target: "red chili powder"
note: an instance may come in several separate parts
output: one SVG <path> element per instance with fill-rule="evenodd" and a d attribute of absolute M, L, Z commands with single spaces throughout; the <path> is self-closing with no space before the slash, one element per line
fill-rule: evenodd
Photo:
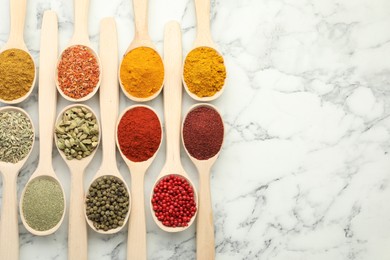
<path fill-rule="evenodd" d="M 217 154 L 220 151 L 224 136 L 224 127 L 222 119 L 219 113 L 213 108 L 206 106 L 201 106 L 190 111 L 185 119 L 183 129 L 183 138 L 185 146 L 190 155 L 199 160 L 206 160 L 211 158 Z"/>
<path fill-rule="evenodd" d="M 173 175 L 169 175 L 160 180 L 153 190 L 153 196 L 151 201 L 156 218 L 164 225 L 170 227 L 184 227 L 188 225 L 197 210 L 193 188 L 187 180 L 181 177 Z"/>
<path fill-rule="evenodd" d="M 153 156 L 159 147 L 161 140 L 161 124 L 156 114 L 151 109 L 144 107 L 136 107 L 129 110 L 124 114 L 119 123 L 117 131 L 118 141 L 122 153 L 130 160 L 134 162 L 140 162 L 145 161 Z"/>
<path fill-rule="evenodd" d="M 57 68 L 58 74 L 58 78 L 59 87 L 65 95 L 75 99 L 79 99 L 84 97 L 91 93 L 98 84 L 100 75 L 100 69 L 98 61 L 95 56 L 88 47 L 81 45 L 76 45 L 68 48 L 63 52 L 62 56 Z"/>

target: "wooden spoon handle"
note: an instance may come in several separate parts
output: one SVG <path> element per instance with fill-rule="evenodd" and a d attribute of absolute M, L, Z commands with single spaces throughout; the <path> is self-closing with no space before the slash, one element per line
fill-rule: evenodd
<path fill-rule="evenodd" d="M 100 51 L 99 55 L 101 60 L 102 68 L 102 79 L 100 89 L 101 124 L 102 128 L 102 135 L 103 157 L 102 168 L 108 169 L 106 167 L 116 168 L 116 158 L 115 131 L 118 112 L 119 95 L 118 76 L 118 53 L 117 32 L 114 18 L 106 18 L 101 21 L 100 42 Z"/>
<path fill-rule="evenodd" d="M 84 172 L 78 172 L 71 172 L 71 190 L 69 210 L 68 251 L 68 259 L 73 260 L 73 259 L 84 260 L 88 260 L 87 253 L 88 244 L 87 241 L 87 229 L 85 217 L 84 212 L 84 191 L 83 184 Z M 72 169 L 70 170 L 74 171 L 77 169 Z"/>
<path fill-rule="evenodd" d="M 74 32 L 72 41 L 71 45 L 76 44 L 90 45 L 89 44 L 88 23 L 89 4 L 89 0 L 74 0 L 75 17 L 74 24 Z"/>
<path fill-rule="evenodd" d="M 197 34 L 195 42 L 196 47 L 197 46 L 208 45 L 212 42 L 210 28 L 210 0 L 195 0 L 196 13 L 197 19 Z"/>
<path fill-rule="evenodd" d="M 53 11 L 46 11 L 43 18 L 41 36 L 40 58 L 39 83 L 39 124 L 40 146 L 40 151 L 39 166 L 40 172 L 45 173 L 52 172 L 52 158 L 53 134 L 56 108 L 57 96 L 55 84 L 55 73 L 58 54 L 58 23 L 56 13 Z"/>
<path fill-rule="evenodd" d="M 131 189 L 132 207 L 129 220 L 128 242 L 127 251 L 127 259 L 130 260 L 134 259 L 141 260 L 147 260 L 146 237 L 145 208 L 144 203 L 144 172 L 136 172 L 132 171 Z"/>
<path fill-rule="evenodd" d="M 181 115 L 182 93 L 182 44 L 180 27 L 177 22 L 170 22 L 165 26 L 164 45 L 164 55 L 165 75 L 164 98 L 164 112 L 166 132 L 167 152 L 166 158 L 167 164 L 171 164 L 175 165 L 180 164 L 180 129 Z"/>
<path fill-rule="evenodd" d="M 197 232 L 196 236 L 197 246 L 197 260 L 211 260 L 215 259 L 215 248 L 214 233 L 213 214 L 211 201 L 210 184 L 209 170 L 206 172 L 199 172 L 199 198 L 197 220 Z"/>
<path fill-rule="evenodd" d="M 9 40 L 8 41 L 8 45 L 11 45 L 15 47 L 23 49 L 27 47 L 25 47 L 23 36 L 24 38 L 24 27 L 25 23 L 26 7 L 26 0 L 11 0 L 10 3 L 10 11 L 11 23 Z"/>
<path fill-rule="evenodd" d="M 0 223 L 0 259 L 15 260 L 19 260 L 19 238 L 18 223 L 17 190 L 17 180 L 17 172 L 8 172 L 3 173 L 3 192 L 2 207 Z"/>
<path fill-rule="evenodd" d="M 135 23 L 135 39 L 140 40 L 149 40 L 150 38 L 148 32 L 148 0 L 133 0 L 134 17 Z"/>

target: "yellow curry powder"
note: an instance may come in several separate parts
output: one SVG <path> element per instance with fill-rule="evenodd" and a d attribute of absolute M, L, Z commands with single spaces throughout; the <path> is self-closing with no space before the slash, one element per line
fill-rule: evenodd
<path fill-rule="evenodd" d="M 220 91 L 224 85 L 226 77 L 226 69 L 224 63 L 223 57 L 214 49 L 209 47 L 198 47 L 190 52 L 187 56 L 184 65 L 184 80 L 189 90 L 193 93 L 200 97 L 210 97 Z"/>
<path fill-rule="evenodd" d="M 139 47 L 132 50 L 124 56 L 120 69 L 120 81 L 127 93 L 138 98 L 147 98 L 159 91 L 163 84 L 164 78 L 164 68 L 162 60 L 159 54 L 151 48 L 147 47 Z"/>
<path fill-rule="evenodd" d="M 22 50 L 18 49 L 8 49 L 1 53 L 0 54 L 0 99 L 10 101 L 20 98 L 27 94 L 32 86 L 35 76 L 35 68 L 34 63 L 30 55 L 26 52 Z"/>

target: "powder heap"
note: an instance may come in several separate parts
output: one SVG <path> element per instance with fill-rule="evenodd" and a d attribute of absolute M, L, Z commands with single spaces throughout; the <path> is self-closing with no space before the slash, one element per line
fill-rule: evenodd
<path fill-rule="evenodd" d="M 84 97 L 91 93 L 96 88 L 100 78 L 100 67 L 97 59 L 91 50 L 87 46 L 79 45 L 75 45 L 66 49 L 63 53 L 57 68 L 58 76 L 57 80 L 58 80 L 59 87 L 65 95 L 75 99 L 79 99 Z"/>
<path fill-rule="evenodd" d="M 224 127 L 222 119 L 219 113 L 213 108 L 206 106 L 200 106 L 190 111 L 185 119 L 183 129 L 183 138 L 185 147 L 190 154 L 190 155 L 199 160 L 206 160 L 211 158 L 219 152 L 221 148 L 224 136 Z"/>
<path fill-rule="evenodd" d="M 60 221 L 64 212 L 64 194 L 58 182 L 49 177 L 41 177 L 30 182 L 26 188 L 22 201 L 22 211 L 24 218 L 28 225 L 30 227 L 38 231 L 46 231 L 56 226 Z"/>
<path fill-rule="evenodd" d="M 146 98 L 152 96 L 161 89 L 164 79 L 164 68 L 162 60 L 159 54 L 151 48 L 147 47 L 140 47 L 132 50 L 124 56 L 123 60 L 120 67 L 120 81 L 126 92 L 132 96 L 139 98 Z"/>
<path fill-rule="evenodd" d="M 151 109 L 144 107 L 136 107 L 127 111 L 122 117 L 119 123 L 117 131 L 118 141 L 121 151 L 128 159 L 134 162 L 138 162 L 145 161 L 152 157 L 156 152 L 160 145 L 162 131 L 160 122 L 156 114 Z"/>
<path fill-rule="evenodd" d="M 184 67 L 184 80 L 190 92 L 191 92 L 200 97 L 210 97 L 217 93 L 217 92 L 221 90 L 225 83 L 226 75 L 226 69 L 224 63 L 223 57 L 214 49 L 209 47 L 200 47 L 191 51 L 187 56 L 185 60 Z"/>
<path fill-rule="evenodd" d="M 34 137 L 34 133 L 32 124 L 30 119 L 20 111 L 8 111 L 0 112 L 0 161 L 11 163 L 16 163 L 25 158 L 29 153 L 32 148 Z"/>
<path fill-rule="evenodd" d="M 15 100 L 24 96 L 29 92 L 32 87 L 35 76 L 35 68 L 34 63 L 30 55 L 26 52 L 22 50 L 18 49 L 8 49 L 0 54 L 0 99 L 4 100 L 9 101 Z"/>

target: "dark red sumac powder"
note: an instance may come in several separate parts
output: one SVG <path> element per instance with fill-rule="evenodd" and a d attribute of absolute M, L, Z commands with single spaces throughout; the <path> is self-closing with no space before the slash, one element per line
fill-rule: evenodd
<path fill-rule="evenodd" d="M 206 106 L 201 106 L 190 111 L 185 119 L 183 127 L 183 138 L 185 146 L 190 155 L 199 160 L 205 160 L 209 159 L 217 154 L 221 148 L 224 136 L 224 127 L 222 119 L 219 113 L 213 108 Z"/>
<path fill-rule="evenodd" d="M 161 124 L 156 114 L 151 109 L 144 107 L 135 107 L 135 108 L 128 110 L 122 117 L 118 125 L 117 134 L 119 146 L 123 154 L 130 160 L 134 162 L 139 162 L 147 160 L 153 156 L 159 147 L 161 140 Z"/>

